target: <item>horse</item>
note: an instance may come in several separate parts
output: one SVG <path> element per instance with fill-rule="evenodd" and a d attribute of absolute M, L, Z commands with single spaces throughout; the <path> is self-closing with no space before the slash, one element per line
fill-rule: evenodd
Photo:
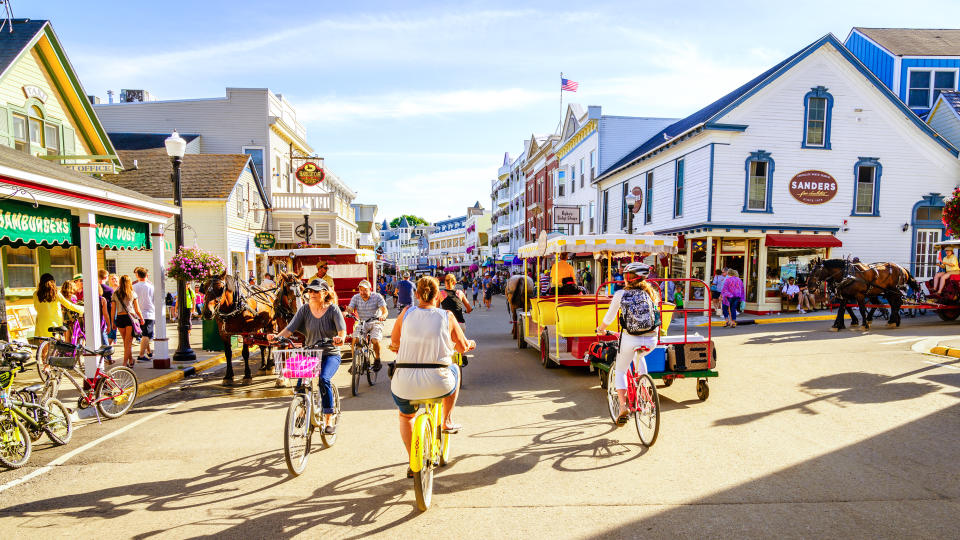
<path fill-rule="evenodd" d="M 890 316 L 887 327 L 899 327 L 901 322 L 900 308 L 903 303 L 904 287 L 912 287 L 917 290 L 917 283 L 908 270 L 894 263 L 886 262 L 869 264 L 854 263 L 844 259 L 830 259 L 826 260 L 816 259 L 808 279 L 808 288 L 816 289 L 822 281 L 832 285 L 840 299 L 841 304 L 832 330 L 837 331 L 845 328 L 843 318 L 844 311 L 849 300 L 855 301 L 862 317 L 864 330 L 869 329 L 870 323 L 866 308 L 866 300 L 877 302 L 879 296 L 884 295 L 890 304 Z M 857 325 L 856 318 L 851 311 L 852 325 Z"/>
<path fill-rule="evenodd" d="M 517 317 L 517 310 L 522 309 L 526 310 L 529 305 L 529 302 L 525 295 L 536 291 L 533 279 L 527 276 L 515 275 L 509 278 L 506 283 L 504 289 L 504 295 L 506 299 L 507 309 L 511 316 L 512 330 L 511 332 L 512 338 L 516 339 L 518 330 Z M 527 293 L 525 293 L 524 282 L 526 286 Z"/>
<path fill-rule="evenodd" d="M 223 341 L 227 368 L 222 384 L 229 386 L 233 384 L 234 373 L 232 363 L 231 336 L 261 332 L 266 334 L 275 332 L 273 314 L 265 310 L 258 310 L 251 305 L 251 300 L 244 297 L 238 281 L 234 276 L 230 276 L 225 273 L 215 276 L 211 276 L 202 283 L 201 292 L 204 296 L 202 315 L 204 320 L 216 319 L 220 336 Z M 244 341 L 241 349 L 245 367 L 242 384 L 248 384 L 253 381 L 249 363 L 249 345 Z M 267 352 L 261 347 L 262 361 L 266 363 Z"/>

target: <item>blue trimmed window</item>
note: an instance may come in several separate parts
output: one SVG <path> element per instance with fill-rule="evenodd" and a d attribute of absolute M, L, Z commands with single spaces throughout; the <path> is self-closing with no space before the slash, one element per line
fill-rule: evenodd
<path fill-rule="evenodd" d="M 750 153 L 749 157 L 745 160 L 745 192 L 742 213 L 773 213 L 772 206 L 772 186 L 775 163 L 769 152 L 762 150 Z"/>
<path fill-rule="evenodd" d="M 851 216 L 879 216 L 879 194 L 882 169 L 879 158 L 871 157 L 859 157 L 854 169 L 854 181 L 855 186 L 853 206 Z"/>
<path fill-rule="evenodd" d="M 675 163 L 675 185 L 673 218 L 681 217 L 683 212 L 683 197 L 685 168 L 685 163 L 683 159 L 678 159 Z"/>
<path fill-rule="evenodd" d="M 652 221 L 652 213 L 653 191 L 654 174 L 652 170 L 646 173 L 645 184 L 646 190 L 644 195 L 645 199 L 643 204 L 644 208 L 644 223 L 649 225 Z"/>
<path fill-rule="evenodd" d="M 818 86 L 811 89 L 804 97 L 804 126 L 802 148 L 831 149 L 830 139 L 833 101 L 833 97 L 824 86 Z"/>

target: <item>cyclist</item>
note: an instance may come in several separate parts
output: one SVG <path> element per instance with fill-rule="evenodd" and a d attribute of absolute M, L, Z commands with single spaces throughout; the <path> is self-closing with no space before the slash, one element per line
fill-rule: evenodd
<path fill-rule="evenodd" d="M 451 415 L 458 395 L 460 376 L 459 367 L 451 361 L 454 351 L 465 353 L 477 347 L 475 341 L 467 339 L 451 313 L 439 308 L 439 284 L 435 277 L 425 276 L 418 280 L 416 289 L 418 304 L 402 312 L 393 328 L 390 349 L 397 353 L 397 371 L 392 380 L 391 391 L 399 412 L 401 438 L 409 456 L 414 417 L 418 408 L 409 401 L 443 397 L 443 430 L 449 433 L 455 433 L 463 427 L 452 422 Z M 407 476 L 412 477 L 412 472 L 408 469 Z"/>
<path fill-rule="evenodd" d="M 397 299 L 396 302 L 396 306 L 401 312 L 404 308 L 413 304 L 413 296 L 412 294 L 415 286 L 409 279 L 410 276 L 409 272 L 404 271 L 402 275 L 402 279 L 397 283 L 395 293 Z"/>
<path fill-rule="evenodd" d="M 600 326 L 596 330 L 598 335 L 603 334 L 605 330 L 617 317 L 618 312 L 622 311 L 621 322 L 620 344 L 615 365 L 615 374 L 616 388 L 619 399 L 618 425 L 625 425 L 630 413 L 626 401 L 627 373 L 636 349 L 642 347 L 652 350 L 656 347 L 659 321 L 656 315 L 660 300 L 659 290 L 645 280 L 649 275 L 650 267 L 640 262 L 631 262 L 623 270 L 625 288 L 614 293 L 609 307 Z M 641 374 L 647 373 L 646 363 L 642 359 L 635 368 Z"/>
<path fill-rule="evenodd" d="M 325 416 L 325 434 L 336 434 L 336 427 L 330 422 L 334 409 L 331 380 L 342 362 L 338 346 L 344 342 L 346 327 L 342 312 L 335 302 L 335 297 L 328 283 L 322 279 L 318 278 L 313 280 L 305 287 L 309 297 L 309 302 L 300 308 L 286 328 L 276 335 L 271 334 L 267 336 L 271 342 L 277 336 L 286 338 L 298 331 L 305 336 L 304 344 L 314 344 L 323 339 L 332 338 L 332 344 L 323 346 L 322 351 L 321 369 L 319 374 L 323 412 Z"/>
<path fill-rule="evenodd" d="M 462 329 L 465 329 L 465 324 L 464 313 L 468 313 L 472 312 L 472 307 L 463 291 L 456 287 L 456 277 L 452 274 L 448 273 L 444 278 L 444 282 L 446 288 L 440 291 L 440 307 L 443 309 L 452 313 Z"/>
<path fill-rule="evenodd" d="M 357 336 L 369 336 L 375 357 L 372 369 L 376 372 L 381 369 L 380 346 L 380 340 L 382 336 L 382 323 L 387 317 L 387 310 L 386 301 L 380 293 L 372 293 L 372 287 L 369 281 L 365 279 L 358 284 L 359 293 L 353 296 L 349 304 L 346 308 L 347 313 L 353 313 L 358 319 L 356 324 L 364 326 L 357 331 Z M 375 317 L 375 321 L 363 322 Z M 352 350 L 355 350 L 355 344 L 352 344 Z"/>

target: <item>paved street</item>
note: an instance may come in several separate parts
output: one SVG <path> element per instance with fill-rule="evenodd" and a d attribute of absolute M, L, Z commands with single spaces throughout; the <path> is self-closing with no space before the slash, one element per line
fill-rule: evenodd
<path fill-rule="evenodd" d="M 319 435 L 305 475 L 290 479 L 283 461 L 282 426 L 288 399 L 261 377 L 255 387 L 224 391 L 215 373 L 179 384 L 149 397 L 123 419 L 82 427 L 64 449 L 38 444 L 28 468 L 0 473 L 0 538 L 94 537 L 182 538 L 204 536 L 245 538 L 388 536 L 398 538 L 452 533 L 465 538 L 582 537 L 951 537 L 956 534 L 960 471 L 955 458 L 960 390 L 960 364 L 919 354 L 910 347 L 923 339 L 955 334 L 958 327 L 928 316 L 906 321 L 902 329 L 832 334 L 822 322 L 715 330 L 721 377 L 711 380 L 710 400 L 698 402 L 691 380 L 661 389 L 662 427 L 655 447 L 644 450 L 631 423 L 619 430 L 612 425 L 595 375 L 575 369 L 543 370 L 533 350 L 518 350 L 510 339 L 501 296 L 492 311 L 472 314 L 467 332 L 481 344 L 465 374 L 465 387 L 455 416 L 466 428 L 453 440 L 453 463 L 437 475 L 434 506 L 424 514 L 417 512 L 386 378 L 351 398 L 346 367 L 337 374 L 345 412 L 337 444 L 319 451 Z"/>

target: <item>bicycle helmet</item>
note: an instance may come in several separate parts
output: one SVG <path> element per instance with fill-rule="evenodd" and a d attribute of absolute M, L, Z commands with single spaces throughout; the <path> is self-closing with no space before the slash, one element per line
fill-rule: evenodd
<path fill-rule="evenodd" d="M 630 273 L 635 275 L 642 279 L 648 277 L 650 270 L 650 266 L 641 262 L 630 262 L 623 270 L 624 274 Z"/>

